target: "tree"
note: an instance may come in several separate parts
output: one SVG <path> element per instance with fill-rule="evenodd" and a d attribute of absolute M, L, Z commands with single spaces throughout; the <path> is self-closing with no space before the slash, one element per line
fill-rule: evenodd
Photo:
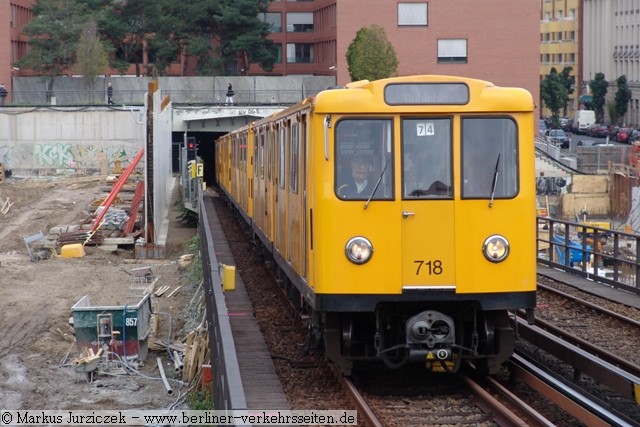
<path fill-rule="evenodd" d="M 356 36 L 347 49 L 346 58 L 350 76 L 352 81 L 363 80 L 376 80 L 389 77 L 396 74 L 398 65 L 398 59 L 393 45 L 388 41 L 385 30 L 382 27 L 375 25 L 361 28 L 356 34 Z"/>
<path fill-rule="evenodd" d="M 628 110 L 629 102 L 632 96 L 631 90 L 627 87 L 627 79 L 625 75 L 622 75 L 616 80 L 618 89 L 615 94 L 615 105 L 616 121 L 620 127 L 624 125 L 624 118 Z"/>
<path fill-rule="evenodd" d="M 33 7 L 34 19 L 27 24 L 23 31 L 29 38 L 29 50 L 25 56 L 15 64 L 19 67 L 41 72 L 43 75 L 51 77 L 61 75 L 73 65 L 76 55 L 77 45 L 87 13 L 83 4 L 76 0 L 37 0 Z"/>
<path fill-rule="evenodd" d="M 590 81 L 589 85 L 592 95 L 592 103 L 596 116 L 596 121 L 599 123 L 604 123 L 604 111 L 605 99 L 607 92 L 608 84 L 603 73 L 597 72 L 594 79 Z"/>
<path fill-rule="evenodd" d="M 219 8 L 219 0 L 192 0 L 188 2 L 177 2 L 173 0 L 160 0 L 161 4 L 162 14 L 148 21 L 148 29 L 154 32 L 150 40 L 150 51 L 152 52 L 156 67 L 163 70 L 171 64 L 181 53 L 196 58 L 197 64 L 195 74 L 200 75 L 218 74 L 225 70 L 223 66 L 218 65 L 221 61 L 215 57 L 211 42 L 216 27 L 215 20 L 211 18 L 216 14 Z M 182 75 L 190 75 L 190 61 L 182 61 Z"/>
<path fill-rule="evenodd" d="M 270 26 L 259 18 L 259 13 L 266 12 L 270 2 L 269 0 L 220 0 L 218 9 L 214 16 L 215 24 L 215 37 L 219 42 L 218 51 L 229 67 L 228 70 L 235 72 L 240 68 L 240 74 L 246 74 L 251 63 L 257 63 L 266 71 L 271 71 L 277 57 L 277 49 L 273 41 L 267 38 Z"/>
<path fill-rule="evenodd" d="M 37 0 L 34 6 L 34 20 L 27 26 L 25 33 L 31 37 L 29 54 L 15 65 L 54 76 L 70 71 L 75 63 L 78 44 L 84 23 L 94 19 L 97 25 L 96 35 L 100 40 L 109 60 L 109 66 L 123 73 L 134 63 L 136 76 L 157 74 L 162 76 L 171 64 L 179 60 L 181 54 L 197 57 L 198 74 L 222 73 L 224 69 L 223 61 L 234 68 L 248 70 L 250 63 L 259 63 L 266 72 L 272 70 L 278 54 L 276 45 L 269 39 L 269 25 L 260 19 L 260 14 L 267 11 L 271 0 L 191 0 L 187 2 L 167 0 Z M 188 61 L 184 61 L 183 75 L 189 74 Z M 217 53 L 212 47 L 212 40 L 218 40 Z M 146 62 L 150 65 L 144 71 L 141 65 Z"/>
<path fill-rule="evenodd" d="M 553 66 L 550 71 L 550 72 L 541 83 L 540 88 L 540 94 L 545 106 L 550 110 L 552 114 L 551 120 L 553 127 L 560 128 L 559 117 L 559 110 L 565 106 L 568 93 L 568 90 L 565 84 L 565 81 Z"/>
<path fill-rule="evenodd" d="M 103 8 L 96 12 L 99 16 L 98 23 L 100 34 L 112 48 L 113 54 L 110 65 L 121 72 L 127 69 L 130 64 L 135 64 L 136 76 L 143 75 L 142 65 L 148 40 L 153 33 L 150 28 L 155 19 L 162 17 L 161 7 L 164 1 L 132 0 L 125 1 L 106 1 Z M 148 75 L 152 70 L 145 70 Z"/>
<path fill-rule="evenodd" d="M 559 75 L 561 81 L 563 85 L 567 90 L 567 95 L 564 100 L 563 107 L 563 117 L 567 117 L 567 112 L 569 95 L 573 94 L 575 90 L 575 76 L 571 76 L 571 72 L 573 68 L 569 66 L 565 66 L 562 71 Z"/>
<path fill-rule="evenodd" d="M 108 58 L 107 53 L 103 44 L 97 35 L 97 29 L 95 21 L 91 20 L 86 22 L 78 44 L 77 60 L 74 68 L 82 75 L 85 81 L 85 88 L 88 93 L 94 89 L 99 76 L 105 73 L 108 65 Z"/>

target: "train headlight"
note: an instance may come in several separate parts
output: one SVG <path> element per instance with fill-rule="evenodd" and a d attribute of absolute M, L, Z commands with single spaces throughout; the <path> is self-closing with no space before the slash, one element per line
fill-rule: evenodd
<path fill-rule="evenodd" d="M 483 254 L 489 261 L 497 263 L 502 261 L 506 259 L 509 253 L 509 249 L 510 249 L 508 241 L 506 238 L 500 235 L 492 235 L 487 238 L 484 242 L 483 247 Z"/>
<path fill-rule="evenodd" d="M 346 257 L 352 262 L 356 264 L 363 264 L 367 262 L 371 259 L 373 253 L 373 249 L 372 245 L 369 240 L 363 237 L 354 237 L 349 240 L 346 245 L 345 250 Z"/>

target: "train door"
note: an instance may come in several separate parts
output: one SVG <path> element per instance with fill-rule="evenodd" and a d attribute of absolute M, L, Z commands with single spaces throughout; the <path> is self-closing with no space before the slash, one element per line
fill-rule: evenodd
<path fill-rule="evenodd" d="M 403 287 L 455 287 L 454 232 L 453 169 L 452 150 L 452 118 L 420 117 L 422 118 L 403 118 L 401 122 L 401 164 L 402 176 L 401 183 L 402 253 Z"/>
<path fill-rule="evenodd" d="M 288 260 L 296 272 L 300 272 L 300 263 L 301 249 L 300 245 L 301 239 L 301 225 L 302 219 L 301 202 L 300 179 L 300 141 L 299 134 L 300 128 L 299 123 L 292 121 L 289 121 L 289 152 L 288 156 L 289 170 L 288 176 L 290 177 L 288 188 L 287 222 L 289 226 L 289 231 L 287 234 L 287 248 Z"/>
<path fill-rule="evenodd" d="M 301 115 L 300 130 L 300 136 L 301 142 L 300 147 L 301 165 L 301 169 L 300 173 L 301 177 L 302 204 L 301 208 L 302 216 L 302 224 L 300 250 L 302 258 L 301 261 L 301 275 L 304 279 L 308 278 L 307 264 L 308 260 L 307 244 L 308 222 L 307 212 L 308 188 L 307 188 L 309 169 L 308 155 L 309 133 L 308 135 L 307 115 Z"/>

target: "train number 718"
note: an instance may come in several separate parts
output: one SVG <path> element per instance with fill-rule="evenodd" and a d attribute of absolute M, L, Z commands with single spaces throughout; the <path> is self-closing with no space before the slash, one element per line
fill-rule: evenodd
<path fill-rule="evenodd" d="M 417 264 L 416 275 L 420 275 L 421 269 L 426 268 L 426 274 L 431 275 L 439 275 L 443 273 L 442 260 L 414 260 L 414 263 Z"/>

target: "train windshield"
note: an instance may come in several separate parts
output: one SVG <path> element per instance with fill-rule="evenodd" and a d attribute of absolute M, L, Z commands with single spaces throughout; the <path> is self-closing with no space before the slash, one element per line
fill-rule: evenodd
<path fill-rule="evenodd" d="M 403 119 L 402 124 L 402 154 L 403 176 L 403 199 L 452 198 L 452 194 L 451 118 L 421 118 L 419 119 Z"/>
<path fill-rule="evenodd" d="M 511 198 L 516 196 L 518 190 L 517 133 L 516 123 L 511 119 L 503 117 L 484 117 L 480 118 L 462 118 L 462 198 L 488 199 Z"/>
<path fill-rule="evenodd" d="M 342 119 L 335 126 L 335 176 L 334 187 L 336 193 L 340 199 L 360 200 L 384 200 L 393 199 L 393 182 L 392 119 Z"/>

